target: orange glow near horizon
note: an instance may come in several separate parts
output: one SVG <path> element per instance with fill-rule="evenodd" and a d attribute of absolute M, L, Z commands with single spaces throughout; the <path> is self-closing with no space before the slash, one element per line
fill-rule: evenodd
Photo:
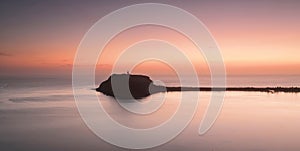
<path fill-rule="evenodd" d="M 138 45 L 139 42 L 143 42 L 146 40 L 163 40 L 177 47 L 181 51 L 185 53 L 187 57 L 186 57 L 197 69 L 205 69 L 200 72 L 208 74 L 209 72 L 205 60 L 195 46 L 189 39 L 177 32 L 171 29 L 161 26 L 147 25 L 145 26 L 140 26 L 126 30 L 121 33 L 112 39 L 106 46 L 103 50 L 99 58 L 98 64 L 102 64 L 109 65 L 110 69 L 106 69 L 111 71 L 111 69 L 119 57 L 122 57 L 122 51 L 126 49 L 131 46 Z M 150 48 L 144 48 L 144 50 L 134 50 L 135 54 L 125 58 L 123 64 L 137 63 L 139 62 L 129 62 L 132 60 L 152 51 L 155 56 L 159 56 L 164 54 L 168 59 L 178 63 L 177 67 L 172 68 L 180 68 L 180 63 L 183 56 L 172 56 L 175 54 L 165 54 L 167 50 L 161 50 L 165 48 L 158 47 L 153 50 L 147 50 Z M 148 71 L 144 70 L 145 73 L 149 72 L 159 74 L 166 74 L 170 73 L 169 70 L 162 70 L 162 67 L 160 63 L 157 63 L 151 67 L 148 63 L 147 67 Z M 129 68 L 124 68 L 123 71 L 124 72 Z M 101 67 L 97 69 L 101 71 Z M 199 70 L 196 72 L 200 73 Z"/>
<path fill-rule="evenodd" d="M 228 38 L 227 32 L 219 34 L 214 34 L 216 40 L 219 44 L 226 68 L 228 74 L 246 75 L 265 74 L 300 74 L 300 63 L 298 59 L 300 55 L 299 47 L 296 41 L 299 35 L 291 35 L 294 41 L 290 41 L 289 44 L 282 42 L 273 35 L 277 33 L 270 32 L 268 35 L 257 37 L 257 33 L 253 32 L 247 33 L 247 38 L 232 40 L 235 38 L 239 38 L 239 32 L 231 32 L 231 34 L 236 36 Z M 104 49 L 99 59 L 97 67 L 98 72 L 110 72 L 113 66 L 113 64 L 122 51 L 131 45 L 143 40 L 156 39 L 164 40 L 177 45 L 179 47 L 188 55 L 197 70 L 198 74 L 209 74 L 209 69 L 205 60 L 202 54 L 198 52 L 197 48 L 185 37 L 179 33 L 171 29 L 161 26 L 148 25 L 131 28 L 122 32 L 112 39 Z M 75 54 L 75 51 L 63 51 L 71 48 L 61 44 L 58 46 L 60 51 L 51 51 L 51 47 L 41 53 L 23 53 L 5 56 L 1 56 L 1 68 L 10 70 L 15 69 L 19 70 L 24 69 L 24 70 L 31 69 L 44 72 L 48 70 L 54 70 L 61 69 L 61 72 L 66 71 L 70 72 L 72 67 L 73 58 Z M 172 74 L 167 70 L 160 70 L 160 65 L 155 65 L 151 66 L 147 65 L 147 69 L 152 71 L 145 71 L 143 72 L 155 73 L 156 70 L 160 74 Z M 276 45 L 262 44 L 258 45 L 256 41 L 262 41 L 262 39 L 268 39 L 267 36 L 271 42 L 276 41 Z M 242 47 L 248 45 L 247 49 Z M 77 49 L 74 45 L 72 49 Z M 252 41 L 249 39 L 257 39 Z M 180 64 L 180 59 L 177 60 Z"/>
<path fill-rule="evenodd" d="M 196 69 L 198 74 L 209 74 L 209 69 L 204 57 L 197 49 L 189 39 L 177 32 L 171 29 L 160 26 L 146 25 L 148 26 L 142 26 L 129 29 L 122 32 L 111 40 L 104 49 L 103 52 L 99 58 L 98 66 L 97 70 L 106 72 L 111 70 L 115 61 L 124 49 L 137 42 L 149 39 L 156 39 L 165 40 L 173 44 L 176 44 L 180 50 L 184 51 L 187 55 L 193 64 Z M 300 71 L 294 69 L 300 68 L 300 64 L 295 61 L 297 59 L 287 58 L 276 59 L 276 53 L 265 54 L 261 53 L 257 53 L 257 51 L 251 52 L 250 50 L 238 51 L 228 50 L 226 55 L 221 48 L 221 53 L 223 54 L 224 60 L 225 65 L 227 70 L 227 74 L 249 75 L 262 74 L 300 74 Z M 160 70 L 159 64 L 152 66 L 151 68 L 148 64 L 147 69 L 152 71 L 144 71 L 144 73 L 151 72 L 159 71 L 158 74 L 167 74 L 169 71 Z M 247 56 L 243 56 L 244 52 L 248 54 Z M 123 69 L 124 72 L 129 69 Z M 132 58 L 128 58 L 129 62 Z M 295 56 L 295 53 L 290 55 Z M 296 46 L 290 46 L 293 48 Z M 177 60 L 180 62 L 180 59 Z"/>

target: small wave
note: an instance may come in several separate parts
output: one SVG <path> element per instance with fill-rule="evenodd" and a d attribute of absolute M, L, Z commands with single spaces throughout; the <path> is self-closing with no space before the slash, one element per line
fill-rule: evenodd
<path fill-rule="evenodd" d="M 20 97 L 10 98 L 7 100 L 15 103 L 30 102 L 38 102 L 55 101 L 64 101 L 69 100 L 73 98 L 73 95 L 49 95 L 47 96 L 40 96 L 24 97 Z"/>
<path fill-rule="evenodd" d="M 0 89 L 4 89 L 4 88 L 8 87 L 8 84 L 6 83 L 0 83 Z"/>

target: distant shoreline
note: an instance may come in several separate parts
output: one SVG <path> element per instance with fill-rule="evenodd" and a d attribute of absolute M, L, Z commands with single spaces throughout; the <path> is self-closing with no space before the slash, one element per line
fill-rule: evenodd
<path fill-rule="evenodd" d="M 299 93 L 300 91 L 300 87 L 166 87 L 166 91 L 168 92 L 177 91 L 236 91 L 253 92 L 262 92 L 275 93 L 279 92 L 292 93 Z"/>

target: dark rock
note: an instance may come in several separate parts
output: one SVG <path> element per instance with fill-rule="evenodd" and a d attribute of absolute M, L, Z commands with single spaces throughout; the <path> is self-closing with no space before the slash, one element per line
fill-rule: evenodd
<path fill-rule="evenodd" d="M 101 92 L 106 95 L 112 96 L 116 98 L 125 99 L 138 99 L 146 97 L 154 93 L 161 92 L 165 91 L 165 87 L 161 86 L 157 86 L 153 84 L 153 82 L 148 76 L 142 75 L 121 74 L 112 74 L 108 79 L 101 83 L 99 87 L 95 91 Z"/>

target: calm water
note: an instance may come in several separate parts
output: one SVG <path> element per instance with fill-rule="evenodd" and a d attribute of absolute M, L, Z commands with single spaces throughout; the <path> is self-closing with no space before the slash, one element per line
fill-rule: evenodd
<path fill-rule="evenodd" d="M 77 110 L 73 96 L 70 78 L 38 77 L 31 78 L 5 77 L 0 77 L 0 150 L 47 150 L 51 151 L 56 150 L 124 150 L 124 149 L 113 146 L 103 141 L 93 134 L 85 125 L 81 119 Z M 277 93 L 273 94 L 269 93 L 251 92 L 227 92 L 222 110 L 216 122 L 209 132 L 202 136 L 198 135 L 199 124 L 206 108 L 211 94 L 210 92 L 182 92 L 185 93 L 200 93 L 199 104 L 196 115 L 188 127 L 180 135 L 170 142 L 159 147 L 149 150 L 203 150 L 208 151 L 217 150 L 226 151 L 243 150 L 280 151 L 284 150 L 295 151 L 300 150 L 299 139 L 300 141 L 300 94 L 290 93 Z M 98 93 L 101 103 L 112 117 L 119 122 L 130 127 L 143 128 L 151 127 L 161 123 L 172 115 L 180 100 L 181 92 L 173 92 L 171 93 L 159 93 L 145 99 L 145 101 L 158 98 L 164 95 L 166 102 L 158 111 L 146 117 L 131 114 L 121 109 L 117 103 L 111 98 Z M 229 86 L 300 86 L 300 76 L 233 76 L 227 78 Z M 178 80 L 167 77 L 159 77 L 167 85 L 178 85 Z M 204 77 L 200 79 L 200 84 L 204 86 L 209 85 L 209 77 Z M 104 79 L 96 79 L 99 82 Z M 102 115 L 98 115 L 100 119 Z M 192 83 L 189 85 L 196 85 Z"/>

